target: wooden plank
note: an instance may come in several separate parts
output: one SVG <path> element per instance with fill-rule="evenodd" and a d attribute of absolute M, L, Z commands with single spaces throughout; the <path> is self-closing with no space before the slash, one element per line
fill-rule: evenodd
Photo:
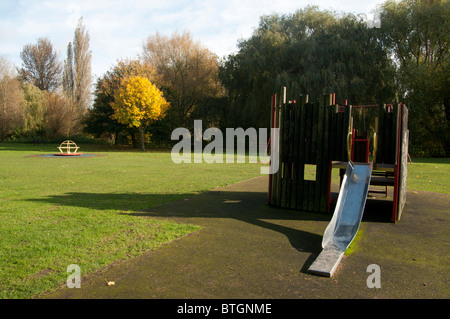
<path fill-rule="evenodd" d="M 306 127 L 305 134 L 305 165 L 306 163 L 310 164 L 311 162 L 310 158 L 311 156 L 312 133 L 312 125 L 313 115 L 312 104 L 308 102 L 305 106 L 306 113 L 305 114 L 305 123 Z"/>
<path fill-rule="evenodd" d="M 394 141 L 392 134 L 392 114 L 391 112 L 387 112 L 385 113 L 384 134 L 385 132 L 383 141 L 384 145 L 383 144 L 384 154 L 383 159 L 385 164 L 394 164 L 394 162 L 392 159 L 392 144 Z"/>
<path fill-rule="evenodd" d="M 345 107 L 344 105 L 344 112 L 342 120 L 342 128 L 340 144 L 341 146 L 341 161 L 347 161 L 349 160 L 347 147 L 347 139 L 350 127 L 351 111 L 351 107 L 350 105 L 346 105 Z"/>
<path fill-rule="evenodd" d="M 275 113 L 276 99 L 276 95 L 275 93 L 272 97 L 270 111 L 270 117 L 271 115 L 270 123 L 270 127 L 271 129 L 275 127 Z M 274 175 L 273 174 L 269 174 L 269 178 L 268 195 L 268 204 L 270 205 L 272 202 L 272 195 L 273 179 Z M 271 143 L 270 141 L 271 148 L 272 150 L 273 136 L 272 139 Z M 270 152 L 270 153 L 272 157 L 272 153 L 271 150 L 267 150 Z M 271 130 L 269 134 L 272 134 L 272 130 Z M 273 164 L 273 163 L 274 162 L 270 163 Z"/>
<path fill-rule="evenodd" d="M 305 104 L 305 122 L 304 120 L 305 126 L 305 145 L 304 149 L 305 153 L 304 164 L 303 166 L 310 163 L 311 145 L 311 139 L 312 119 L 313 111 L 311 102 L 310 103 Z M 303 176 L 304 181 L 302 210 L 309 211 L 309 200 L 310 184 Z"/>
<path fill-rule="evenodd" d="M 395 102 L 394 107 L 394 115 L 393 113 L 394 119 L 393 125 L 394 145 L 395 145 L 394 150 L 394 164 L 397 165 L 399 164 L 400 147 L 401 131 L 401 121 L 402 123 L 401 114 L 401 107 L 402 106 Z"/>
<path fill-rule="evenodd" d="M 390 145 L 389 147 L 389 122 L 390 124 L 389 117 L 389 113 L 387 110 L 386 106 L 384 106 L 383 111 L 383 121 L 382 132 L 381 132 L 383 137 L 381 140 L 382 158 L 382 163 L 385 164 L 392 164 L 388 158 Z"/>
<path fill-rule="evenodd" d="M 286 208 L 288 201 L 288 192 L 289 170 L 290 166 L 289 159 L 289 154 L 290 144 L 289 140 L 290 122 L 290 103 L 286 103 L 282 106 L 284 110 L 283 121 L 283 155 L 282 153 L 283 159 L 282 178 L 281 201 L 281 207 Z"/>
<path fill-rule="evenodd" d="M 383 153 L 382 144 L 384 132 L 383 133 L 384 115 L 383 105 L 380 105 L 378 109 L 378 116 L 377 137 L 377 157 L 376 161 L 377 165 L 380 164 L 384 164 L 383 159 Z"/>
<path fill-rule="evenodd" d="M 400 156 L 400 152 L 397 147 L 400 145 L 401 133 L 400 135 L 401 117 L 401 109 L 397 102 L 394 107 L 394 114 L 393 116 L 395 120 L 393 124 L 393 130 L 395 134 L 395 140 L 393 144 L 394 146 L 394 153 L 395 159 L 394 157 L 395 164 L 394 179 L 393 206 L 392 211 L 392 222 L 396 222 L 398 219 L 398 214 L 399 192 L 399 186 Z"/>
<path fill-rule="evenodd" d="M 391 138 L 392 120 L 392 114 L 391 112 L 387 112 L 385 113 L 384 132 L 384 137 L 383 141 L 384 145 L 382 146 L 384 150 L 383 159 L 384 163 L 389 164 L 395 164 L 390 160 L 392 137 Z"/>
<path fill-rule="evenodd" d="M 277 183 L 277 179 L 278 171 L 273 174 L 272 175 L 272 188 L 271 197 L 270 201 L 271 205 L 275 205 L 276 203 Z M 278 128 L 278 118 L 279 118 L 278 114 L 279 110 L 277 105 L 275 105 L 275 109 L 274 116 L 275 117 L 274 122 L 274 128 Z M 278 153 L 272 155 L 278 157 L 277 159 L 279 162 L 279 159 L 278 148 L 275 149 L 276 145 L 274 145 L 274 150 Z M 278 143 L 279 145 L 279 141 L 278 139 Z"/>
<path fill-rule="evenodd" d="M 300 115 L 301 117 L 300 101 L 301 97 L 297 97 L 295 102 L 293 110 L 294 110 L 294 127 L 293 136 L 294 134 L 293 141 L 293 161 L 292 165 L 293 165 L 291 192 L 291 208 L 297 208 L 297 201 L 298 197 L 297 188 L 298 183 L 297 182 L 299 178 L 299 157 L 300 135 Z"/>
<path fill-rule="evenodd" d="M 277 185 L 277 181 L 278 169 L 277 172 L 273 174 L 272 175 L 272 189 L 270 203 L 272 205 L 276 205 Z M 273 127 L 278 129 L 279 125 L 278 123 L 279 119 L 279 108 L 277 102 L 277 97 L 275 94 L 275 105 Z M 273 156 L 277 156 L 278 164 L 279 162 L 279 156 L 278 152 L 279 142 L 279 137 L 278 139 L 278 148 L 274 143 L 274 149 L 277 154 L 273 154 Z M 274 142 L 273 140 L 271 143 Z M 276 146 L 276 151 L 275 149 Z"/>
<path fill-rule="evenodd" d="M 391 178 L 383 176 L 372 176 L 371 178 L 370 185 L 379 186 L 394 186 L 394 178 L 391 177 Z"/>
<path fill-rule="evenodd" d="M 285 129 L 284 131 L 285 120 L 284 122 L 285 116 L 285 104 L 281 104 L 280 121 L 280 163 L 280 173 L 278 179 L 278 184 L 277 205 L 279 207 L 283 207 L 282 202 L 283 195 L 284 169 L 284 157 L 286 144 L 284 142 L 284 137 Z"/>
<path fill-rule="evenodd" d="M 372 153 L 373 157 L 373 162 L 374 168 L 377 164 L 377 151 L 378 133 L 378 117 L 379 116 L 375 117 L 375 130 L 373 144 L 373 149 Z"/>
<path fill-rule="evenodd" d="M 284 142 L 284 124 L 285 114 L 286 92 L 286 87 L 283 87 L 281 91 L 279 104 L 280 106 L 280 119 L 279 123 L 280 127 L 280 146 L 279 150 L 280 158 L 279 165 L 280 163 L 278 178 L 278 183 L 277 204 L 278 207 L 283 207 L 282 204 L 283 191 L 284 167 L 285 163 L 284 162 L 284 156 L 286 144 Z"/>
<path fill-rule="evenodd" d="M 298 170 L 297 189 L 297 200 L 296 209 L 304 209 L 304 176 L 305 154 L 305 144 L 306 124 L 306 108 L 305 106 L 307 98 L 302 96 L 300 100 L 300 107 L 299 128 L 300 132 L 299 141 L 299 150 L 298 167 L 297 172 Z"/>
<path fill-rule="evenodd" d="M 379 164 L 386 164 L 385 157 L 385 150 L 386 142 L 385 144 L 386 133 L 386 129 L 385 125 L 386 121 L 386 109 L 385 105 L 380 105 L 379 110 L 379 120 L 378 124 L 379 126 L 378 131 L 379 135 L 377 151 L 379 152 L 377 162 Z"/>
<path fill-rule="evenodd" d="M 381 135 L 379 149 L 381 152 L 381 163 L 384 164 L 391 164 L 387 159 L 387 155 L 389 151 L 389 145 L 388 141 L 389 131 L 389 122 L 388 118 L 389 114 L 386 108 L 383 104 L 383 108 L 381 110 L 381 117 L 380 115 L 381 120 L 380 135 Z"/>
<path fill-rule="evenodd" d="M 316 134 L 317 138 L 316 139 L 316 178 L 314 192 L 314 212 L 320 212 L 320 206 L 322 191 L 322 181 L 323 169 L 322 165 L 323 161 L 323 149 L 324 117 L 324 111 L 325 103 L 326 96 L 322 96 L 316 108 L 318 113 L 317 117 Z"/>
<path fill-rule="evenodd" d="M 400 154 L 401 134 L 402 112 L 401 114 L 402 109 L 400 104 L 396 103 L 394 105 L 394 112 L 393 116 L 394 120 L 392 124 L 392 129 L 394 136 L 393 148 L 395 169 L 394 172 L 394 185 L 392 215 L 392 222 L 397 222 L 398 218 L 399 199 L 400 193 L 399 195 L 400 183 Z"/>
<path fill-rule="evenodd" d="M 327 111 L 331 108 L 328 106 L 332 103 L 330 95 L 324 106 L 324 118 L 323 122 L 324 124 L 323 129 L 324 133 L 323 138 L 323 150 L 322 148 L 323 156 L 322 165 L 321 169 L 323 172 L 321 179 L 321 193 L 320 208 L 320 212 L 326 213 L 328 212 L 329 192 L 331 168 L 330 163 L 331 163 L 331 159 L 329 150 L 330 146 L 329 142 L 330 124 L 329 114 L 331 114 Z"/>
<path fill-rule="evenodd" d="M 344 114 L 342 113 L 338 113 L 337 112 L 335 122 L 336 120 L 336 129 L 335 144 L 336 146 L 335 157 L 334 159 L 338 161 L 345 161 L 345 157 L 344 159 L 343 156 L 344 153 L 342 149 L 343 145 L 342 140 L 344 121 Z"/>
<path fill-rule="evenodd" d="M 316 164 L 316 156 L 318 145 L 318 126 L 319 108 L 319 104 L 315 103 L 313 107 L 312 129 L 311 146 L 311 151 L 310 160 L 311 160 L 310 164 Z"/>
<path fill-rule="evenodd" d="M 328 126 L 329 132 L 328 130 L 329 136 L 329 148 L 330 146 L 329 152 L 330 156 L 330 160 L 335 160 L 339 157 L 336 156 L 336 148 L 337 150 L 336 143 L 336 134 L 337 124 L 336 120 L 337 118 L 336 113 L 337 107 L 338 106 L 335 105 L 328 107 L 328 111 L 327 113 L 330 119 L 329 128 Z"/>
<path fill-rule="evenodd" d="M 282 138 L 281 134 L 282 120 L 281 97 L 279 97 L 277 102 L 276 113 L 276 123 L 277 127 L 279 130 L 279 136 L 278 155 L 279 161 L 278 159 L 279 168 L 276 174 L 275 181 L 275 188 L 274 195 L 275 193 L 274 201 L 274 205 L 279 206 L 281 198 L 280 197 L 280 190 L 282 169 L 281 154 L 283 145 L 282 144 Z"/>
<path fill-rule="evenodd" d="M 312 164 L 316 165 L 316 160 L 317 136 L 317 129 L 318 109 L 318 105 L 313 103 L 311 109 L 312 115 L 311 136 L 310 155 L 309 157 L 310 163 L 307 164 Z M 313 212 L 314 210 L 315 188 L 315 181 L 309 181 L 310 186 L 308 192 L 309 193 L 308 200 L 308 211 Z M 317 165 L 316 167 L 316 173 L 317 171 Z"/>
<path fill-rule="evenodd" d="M 283 198 L 282 196 L 283 207 L 290 208 L 291 186 L 291 180 L 292 158 L 292 147 L 293 147 L 291 139 L 292 137 L 291 133 L 292 121 L 292 105 L 294 104 L 290 103 L 285 104 L 286 109 L 285 114 L 285 157 L 283 185 Z"/>

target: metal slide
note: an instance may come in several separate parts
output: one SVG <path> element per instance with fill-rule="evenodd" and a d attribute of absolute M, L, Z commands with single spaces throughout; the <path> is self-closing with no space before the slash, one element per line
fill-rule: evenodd
<path fill-rule="evenodd" d="M 345 251 L 354 238 L 360 225 L 367 197 L 370 182 L 372 169 L 372 163 L 354 163 L 349 160 L 342 183 L 335 210 L 332 218 L 324 233 L 322 244 L 322 251 L 307 271 L 311 273 L 323 276 L 331 277 L 336 269 Z"/>

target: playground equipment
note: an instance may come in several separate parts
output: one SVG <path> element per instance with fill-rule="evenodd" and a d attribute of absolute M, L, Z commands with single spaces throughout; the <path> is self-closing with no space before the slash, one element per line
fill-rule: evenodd
<path fill-rule="evenodd" d="M 368 193 L 381 192 L 388 196 L 388 187 L 392 187 L 392 210 L 391 221 L 395 223 L 400 219 L 406 199 L 406 189 L 408 146 L 408 108 L 400 103 L 375 105 L 336 105 L 334 94 L 325 95 L 316 103 L 309 103 L 307 95 L 300 95 L 291 100 L 287 100 L 285 87 L 280 97 L 273 95 L 271 109 L 271 127 L 280 129 L 278 152 L 280 168 L 277 173 L 269 175 L 269 204 L 274 206 L 313 212 L 330 213 L 331 205 L 336 199 L 330 193 L 332 169 L 339 169 L 341 186 L 333 216 L 324 234 L 323 250 L 311 268 L 311 272 L 331 276 L 340 260 L 344 252 L 355 236 L 361 221 Z M 373 122 L 366 126 L 365 112 L 375 114 Z M 364 127 L 358 127 L 358 113 L 363 113 Z M 305 174 L 311 166 L 315 174 L 312 178 Z M 369 186 L 383 186 L 383 191 L 371 190 Z"/>
<path fill-rule="evenodd" d="M 83 154 L 81 153 L 77 153 L 77 152 L 79 148 L 76 144 L 76 143 L 70 140 L 65 140 L 67 141 L 62 142 L 58 148 L 60 152 L 53 155 L 58 156 L 79 156 Z"/>
<path fill-rule="evenodd" d="M 337 202 L 335 211 L 331 220 L 324 233 L 322 244 L 323 250 L 308 270 L 311 273 L 326 276 L 332 276 L 338 265 L 345 251 L 356 235 L 362 218 L 368 192 L 372 169 L 372 163 L 366 164 L 367 163 L 358 164 L 349 162 L 343 181 Z"/>

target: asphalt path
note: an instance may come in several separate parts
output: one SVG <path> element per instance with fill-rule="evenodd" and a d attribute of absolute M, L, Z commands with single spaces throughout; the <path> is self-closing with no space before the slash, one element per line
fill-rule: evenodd
<path fill-rule="evenodd" d="M 450 195 L 428 192 L 408 191 L 406 205 L 400 221 L 394 224 L 390 222 L 392 201 L 380 199 L 368 199 L 358 238 L 351 253 L 344 256 L 334 276 L 330 278 L 321 277 L 310 274 L 306 271 L 320 252 L 323 233 L 331 218 L 331 214 L 315 214 L 271 207 L 267 203 L 268 178 L 263 176 L 193 196 L 141 212 L 132 213 L 137 218 L 160 218 L 203 226 L 203 229 L 133 259 L 115 263 L 87 276 L 82 277 L 81 288 L 69 288 L 65 286 L 38 298 L 63 299 L 183 299 L 190 298 L 213 299 L 266 299 L 355 299 L 368 298 L 397 299 L 411 298 L 430 299 L 447 299 L 450 295 L 449 286 L 450 254 L 449 239 Z"/>

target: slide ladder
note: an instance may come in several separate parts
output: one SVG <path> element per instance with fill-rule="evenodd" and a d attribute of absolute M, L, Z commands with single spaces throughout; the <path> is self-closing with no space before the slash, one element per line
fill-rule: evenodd
<path fill-rule="evenodd" d="M 342 183 L 334 213 L 332 218 L 324 233 L 322 244 L 322 251 L 307 271 L 317 275 L 331 277 L 339 264 L 345 251 L 353 240 L 359 228 L 364 210 L 370 182 L 372 170 L 372 163 L 354 163 L 349 160 Z"/>

